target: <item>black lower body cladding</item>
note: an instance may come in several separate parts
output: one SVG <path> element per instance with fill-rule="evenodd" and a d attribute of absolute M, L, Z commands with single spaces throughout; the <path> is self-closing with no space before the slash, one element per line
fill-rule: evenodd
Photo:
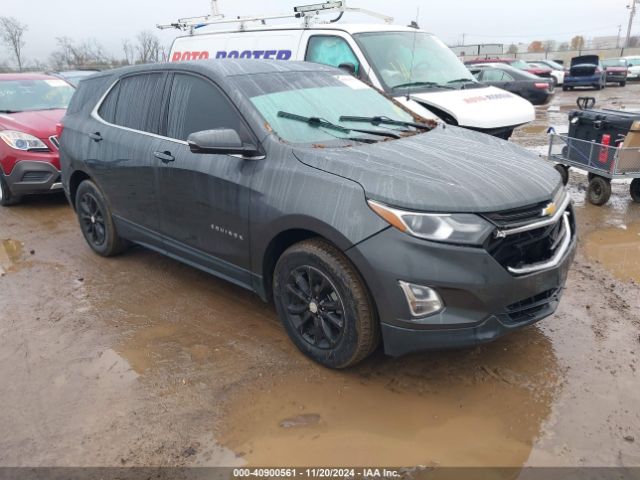
<path fill-rule="evenodd" d="M 555 311 L 575 253 L 576 237 L 574 231 L 569 250 L 557 266 L 532 274 L 521 276 L 513 276 L 484 249 L 437 244 L 409 237 L 392 227 L 346 251 L 366 279 L 378 309 L 385 352 L 393 357 L 423 350 L 471 346 L 490 341 L 506 333 L 541 320 Z M 407 302 L 399 285 L 399 280 L 433 288 L 439 293 L 445 308 L 438 313 L 418 320 L 412 319 Z"/>
<path fill-rule="evenodd" d="M 40 161 L 25 161 L 17 162 L 10 175 L 5 176 L 6 183 L 14 195 L 24 195 L 41 193 L 45 193 L 53 191 L 62 191 L 62 186 L 60 177 L 60 173 L 51 163 Z M 0 175 L 2 173 L 0 168 Z"/>

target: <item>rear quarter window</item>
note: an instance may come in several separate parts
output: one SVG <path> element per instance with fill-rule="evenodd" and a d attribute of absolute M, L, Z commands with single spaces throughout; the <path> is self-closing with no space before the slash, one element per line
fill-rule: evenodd
<path fill-rule="evenodd" d="M 103 94 L 108 85 L 112 82 L 112 78 L 107 76 L 92 79 L 88 79 L 81 82 L 76 89 L 67 109 L 67 114 L 75 114 L 92 110 Z"/>

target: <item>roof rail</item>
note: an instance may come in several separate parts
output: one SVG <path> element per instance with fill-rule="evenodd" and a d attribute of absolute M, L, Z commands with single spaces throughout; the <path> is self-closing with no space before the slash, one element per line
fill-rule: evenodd
<path fill-rule="evenodd" d="M 158 29 L 169 29 L 173 28 L 193 33 L 195 29 L 211 25 L 239 23 L 241 31 L 246 29 L 246 23 L 251 22 L 260 22 L 263 24 L 268 20 L 291 18 L 298 18 L 303 20 L 305 28 L 307 27 L 318 17 L 322 14 L 335 13 L 339 14 L 338 18 L 329 22 L 334 22 L 340 19 L 345 12 L 351 12 L 365 14 L 382 20 L 389 25 L 394 21 L 393 17 L 378 13 L 367 9 L 348 7 L 346 0 L 336 1 L 328 1 L 324 3 L 305 5 L 294 7 L 294 12 L 287 14 L 260 16 L 242 16 L 227 19 L 224 15 L 219 12 L 217 0 L 211 0 L 211 14 L 206 16 L 182 18 L 171 24 L 157 25 Z"/>

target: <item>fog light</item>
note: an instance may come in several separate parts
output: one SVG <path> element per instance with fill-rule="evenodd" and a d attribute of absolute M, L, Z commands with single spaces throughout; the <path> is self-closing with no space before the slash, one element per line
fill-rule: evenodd
<path fill-rule="evenodd" d="M 436 313 L 444 308 L 444 303 L 438 294 L 434 289 L 424 286 L 408 283 L 403 281 L 399 281 L 399 284 L 403 291 L 407 300 L 411 313 L 413 317 L 422 317 Z"/>

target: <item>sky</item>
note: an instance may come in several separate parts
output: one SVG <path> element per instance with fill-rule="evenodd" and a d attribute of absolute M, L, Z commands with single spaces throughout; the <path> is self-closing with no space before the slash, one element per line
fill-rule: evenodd
<path fill-rule="evenodd" d="M 349 6 L 367 8 L 393 16 L 398 24 L 407 24 L 415 18 L 419 7 L 419 23 L 422 28 L 436 34 L 446 43 L 452 45 L 460 44 L 465 33 L 466 43 L 515 43 L 552 38 L 563 42 L 578 34 L 588 37 L 618 34 L 618 26 L 622 24 L 622 36 L 626 35 L 629 11 L 626 7 L 631 0 L 394 0 L 349 0 Z M 122 41 L 127 38 L 133 39 L 141 30 L 152 30 L 157 33 L 164 45 L 169 46 L 179 31 L 160 31 L 155 29 L 155 24 L 172 22 L 181 17 L 198 16 L 209 12 L 209 0 L 1 0 L 0 15 L 15 17 L 29 26 L 24 53 L 27 59 L 45 61 L 56 46 L 55 37 L 66 36 L 78 41 L 94 39 L 103 45 L 108 54 L 122 58 Z M 325 0 L 271 0 L 219 0 L 220 11 L 228 16 L 289 13 L 295 5 L 321 2 Z M 356 14 L 346 14 L 343 20 L 359 22 L 376 22 Z M 6 48 L 0 47 L 0 61 L 7 60 L 10 56 Z M 640 33 L 640 15 L 632 33 Z"/>

